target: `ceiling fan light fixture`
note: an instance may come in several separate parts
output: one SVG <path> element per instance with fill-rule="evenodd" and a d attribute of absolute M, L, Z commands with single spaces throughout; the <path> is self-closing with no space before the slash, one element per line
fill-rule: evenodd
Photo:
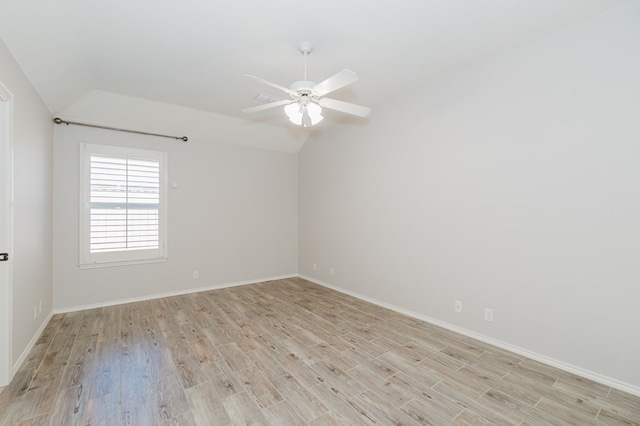
<path fill-rule="evenodd" d="M 284 106 L 285 112 L 291 122 L 297 125 L 303 125 L 303 117 L 305 110 L 309 117 L 312 126 L 318 123 L 323 120 L 322 112 L 322 108 L 317 104 L 310 102 L 305 105 L 301 105 L 297 102 Z"/>

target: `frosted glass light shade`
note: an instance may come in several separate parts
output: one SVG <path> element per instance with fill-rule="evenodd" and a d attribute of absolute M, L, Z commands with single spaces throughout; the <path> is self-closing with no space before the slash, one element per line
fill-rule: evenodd
<path fill-rule="evenodd" d="M 324 117 L 320 114 L 322 113 L 322 108 L 317 104 L 311 102 L 306 105 L 306 106 L 312 125 L 314 125 L 320 122 L 323 118 Z"/>
<path fill-rule="evenodd" d="M 298 125 L 302 125 L 302 108 L 297 102 L 285 106 L 284 109 L 291 122 Z"/>

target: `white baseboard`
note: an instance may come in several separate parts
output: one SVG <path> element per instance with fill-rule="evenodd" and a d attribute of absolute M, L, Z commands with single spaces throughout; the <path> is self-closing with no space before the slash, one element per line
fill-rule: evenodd
<path fill-rule="evenodd" d="M 49 322 L 54 314 L 52 310 L 48 315 L 32 338 L 31 340 L 18 359 L 17 359 L 12 368 L 11 377 L 13 378 L 20 369 L 22 365 L 27 358 L 29 354 L 41 336 Z"/>
<path fill-rule="evenodd" d="M 640 397 L 640 387 L 636 386 L 586 370 L 576 366 L 563 362 L 493 338 L 429 317 L 371 298 L 349 290 L 344 289 L 311 277 L 299 274 L 299 277 L 328 288 L 397 312 L 460 334 L 487 343 L 559 369 L 623 391 Z"/>
<path fill-rule="evenodd" d="M 171 292 L 161 293 L 130 298 L 106 301 L 83 305 L 54 309 L 53 313 L 58 314 L 67 313 L 85 310 L 112 306 L 151 300 L 162 298 L 182 295 L 233 287 L 259 283 L 269 281 L 298 277 L 298 274 L 285 275 L 270 277 L 215 285 L 193 288 Z"/>

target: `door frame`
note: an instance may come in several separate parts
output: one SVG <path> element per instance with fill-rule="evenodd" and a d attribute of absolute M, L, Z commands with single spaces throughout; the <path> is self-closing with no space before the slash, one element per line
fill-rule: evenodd
<path fill-rule="evenodd" d="M 0 233 L 0 238 L 4 235 L 0 250 L 9 252 L 9 261 L 0 263 L 0 386 L 6 386 L 13 377 L 13 349 L 12 345 L 13 299 L 13 263 L 12 259 L 13 253 L 13 94 L 0 82 L 0 208 L 3 214 L 0 220 L 0 226 L 4 232 Z"/>

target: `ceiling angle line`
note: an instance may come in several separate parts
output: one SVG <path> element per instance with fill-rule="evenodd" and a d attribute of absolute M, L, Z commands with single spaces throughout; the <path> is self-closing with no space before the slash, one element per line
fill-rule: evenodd
<path fill-rule="evenodd" d="M 108 130 L 125 132 L 144 135 L 162 137 L 180 140 L 184 142 L 188 142 L 188 137 L 184 136 L 180 137 L 176 136 L 160 134 L 147 132 L 121 128 L 106 126 L 84 123 L 64 120 L 56 116 L 53 120 L 55 124 L 77 125 L 81 126 L 90 127 Z"/>

